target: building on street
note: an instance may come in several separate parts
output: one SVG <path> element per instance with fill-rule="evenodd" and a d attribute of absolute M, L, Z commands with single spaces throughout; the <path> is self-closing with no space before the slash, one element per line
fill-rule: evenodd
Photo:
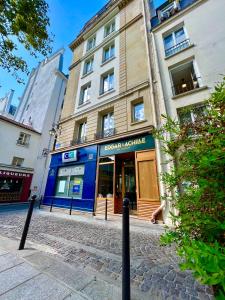
<path fill-rule="evenodd" d="M 44 203 L 49 205 L 52 201 L 58 206 L 70 206 L 71 200 L 75 209 L 95 211 L 97 215 L 104 212 L 106 198 L 108 202 L 108 211 L 113 214 L 122 214 L 122 199 L 126 196 L 131 200 L 131 215 L 150 220 L 153 213 L 160 205 L 160 191 L 162 187 L 159 180 L 159 175 L 161 168 L 159 150 L 158 146 L 152 135 L 152 129 L 157 126 L 150 68 L 149 63 L 149 49 L 144 1 L 140 0 L 127 1 L 123 0 L 109 1 L 91 20 L 85 24 L 80 33 L 70 45 L 73 56 L 61 119 L 59 123 L 60 131 L 57 141 L 56 150 L 52 153 L 52 157 L 46 189 Z M 159 213 L 158 218 L 163 218 Z"/>

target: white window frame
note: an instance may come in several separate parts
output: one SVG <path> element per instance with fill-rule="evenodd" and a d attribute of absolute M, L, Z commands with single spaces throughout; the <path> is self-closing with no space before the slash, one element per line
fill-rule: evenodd
<path fill-rule="evenodd" d="M 103 48 L 103 54 L 102 63 L 104 63 L 115 57 L 115 42 L 112 43 Z M 105 57 L 106 51 L 109 51 L 109 58 L 106 59 Z M 113 55 L 112 53 L 113 51 Z"/>
<path fill-rule="evenodd" d="M 103 115 L 102 118 L 102 133 L 103 137 L 106 137 L 112 135 L 111 133 L 110 135 L 110 130 L 114 130 L 115 128 L 115 124 L 114 111 L 110 111 L 109 113 Z M 112 128 L 111 126 L 106 129 L 105 129 L 104 125 L 104 121 L 105 119 L 109 120 L 110 118 L 113 119 L 113 124 Z"/>
<path fill-rule="evenodd" d="M 83 73 L 83 75 L 86 75 L 92 72 L 93 70 L 94 57 L 92 57 L 88 59 L 84 62 Z M 90 65 L 90 69 L 89 71 L 87 67 L 89 63 Z"/>
<path fill-rule="evenodd" d="M 101 76 L 101 82 L 100 95 L 102 95 L 110 91 L 114 90 L 115 80 L 115 76 L 114 69 L 111 69 L 113 70 L 109 71 Z M 104 87 L 105 80 L 109 81 L 108 82 L 108 88 L 106 91 Z M 110 78 L 113 74 L 112 86 L 110 88 Z"/>
<path fill-rule="evenodd" d="M 88 82 L 88 83 L 81 87 L 79 102 L 79 106 L 84 104 L 90 101 L 90 96 L 91 82 Z M 87 95 L 86 93 L 85 91 L 87 91 Z"/>
<path fill-rule="evenodd" d="M 184 25 L 184 24 L 179 25 L 181 26 L 176 26 L 176 28 L 174 28 L 167 33 L 163 35 L 163 42 L 165 54 L 166 57 L 170 57 L 169 56 L 180 52 L 180 51 L 190 46 L 190 40 L 185 26 Z M 184 42 L 185 41 L 187 41 L 187 46 L 181 49 L 181 50 L 175 51 L 171 54 L 167 54 L 167 52 L 170 48 L 167 49 L 166 48 L 165 40 L 168 36 L 172 35 L 173 42 L 173 46 L 171 48 L 176 47 L 179 43 L 177 43 L 175 35 L 175 32 L 180 31 L 178 30 L 183 29 L 185 38 Z"/>
<path fill-rule="evenodd" d="M 115 19 L 113 20 L 109 23 L 106 25 L 105 24 L 104 31 L 104 38 L 108 37 L 109 36 L 114 32 L 115 32 L 116 26 L 116 24 Z M 109 31 L 107 34 L 107 30 L 109 29 Z"/>
<path fill-rule="evenodd" d="M 82 121 L 84 122 L 79 123 L 78 128 L 78 140 L 79 140 L 84 142 L 86 138 L 87 130 L 87 121 Z"/>
<path fill-rule="evenodd" d="M 20 132 L 20 133 L 19 137 L 17 141 L 17 145 L 28 146 L 29 146 L 31 135 L 28 134 L 23 132 Z"/>
<path fill-rule="evenodd" d="M 88 52 L 96 46 L 96 35 L 93 36 L 87 40 L 86 51 L 87 52 Z"/>

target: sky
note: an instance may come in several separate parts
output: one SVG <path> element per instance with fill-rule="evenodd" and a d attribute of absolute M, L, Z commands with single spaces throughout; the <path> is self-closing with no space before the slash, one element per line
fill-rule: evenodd
<path fill-rule="evenodd" d="M 49 32 L 54 33 L 54 41 L 52 45 L 53 53 L 62 48 L 65 48 L 63 72 L 68 75 L 68 69 L 72 60 L 72 53 L 68 46 L 75 38 L 85 23 L 100 9 L 109 1 L 107 0 L 46 0 L 49 5 L 49 11 L 50 25 Z M 0 98 L 4 97 L 7 92 L 12 88 L 14 91 L 13 104 L 18 106 L 18 98 L 22 96 L 28 77 L 26 74 L 19 74 L 24 80 L 25 84 L 19 84 L 13 76 L 9 73 L 0 68 Z M 36 59 L 32 57 L 21 47 L 19 48 L 18 54 L 26 60 L 30 71 L 37 67 L 38 63 L 44 59 L 41 55 Z M 162 3 L 166 0 L 154 0 L 155 7 L 159 6 Z"/>

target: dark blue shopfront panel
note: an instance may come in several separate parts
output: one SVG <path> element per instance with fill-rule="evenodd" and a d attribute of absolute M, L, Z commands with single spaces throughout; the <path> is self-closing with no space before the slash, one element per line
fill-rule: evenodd
<path fill-rule="evenodd" d="M 61 207 L 65 207 L 69 208 L 72 202 L 73 209 L 88 211 L 93 211 L 95 195 L 95 182 L 96 176 L 97 154 L 97 146 L 84 147 L 86 148 L 77 149 L 77 161 L 64 163 L 62 160 L 62 153 L 57 153 L 52 155 L 48 177 L 46 186 L 45 195 L 43 200 L 43 204 L 47 205 L 51 205 L 52 202 L 54 206 Z M 82 163 L 85 167 L 83 179 L 83 188 L 82 199 L 75 199 L 59 197 L 55 197 L 55 194 L 57 178 L 59 168 L 63 167 L 81 165 Z"/>

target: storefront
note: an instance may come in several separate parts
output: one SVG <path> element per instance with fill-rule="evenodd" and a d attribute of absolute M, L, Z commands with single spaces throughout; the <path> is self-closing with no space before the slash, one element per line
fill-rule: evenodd
<path fill-rule="evenodd" d="M 52 155 L 49 173 L 46 188 L 43 204 L 50 206 L 52 202 L 53 206 L 69 208 L 72 202 L 72 209 L 88 211 L 93 211 L 95 195 L 95 181 L 96 175 L 97 153 L 97 146 L 95 145 L 65 152 L 57 153 Z"/>
<path fill-rule="evenodd" d="M 0 204 L 3 203 L 24 202 L 28 201 L 30 189 L 32 178 L 33 175 L 30 173 L 26 173 L 18 171 L 13 171 L 0 169 Z"/>
<path fill-rule="evenodd" d="M 104 213 L 105 207 L 105 203 L 106 197 L 108 202 L 108 212 L 115 214 L 122 214 L 122 201 L 124 197 L 128 197 L 130 200 L 130 213 L 139 217 L 139 218 L 150 219 L 152 214 L 160 205 L 157 172 L 156 162 L 155 145 L 152 135 L 148 134 L 129 138 L 111 143 L 105 144 L 99 146 L 99 155 L 97 173 L 97 193 L 95 209 L 96 209 L 96 214 Z"/>

